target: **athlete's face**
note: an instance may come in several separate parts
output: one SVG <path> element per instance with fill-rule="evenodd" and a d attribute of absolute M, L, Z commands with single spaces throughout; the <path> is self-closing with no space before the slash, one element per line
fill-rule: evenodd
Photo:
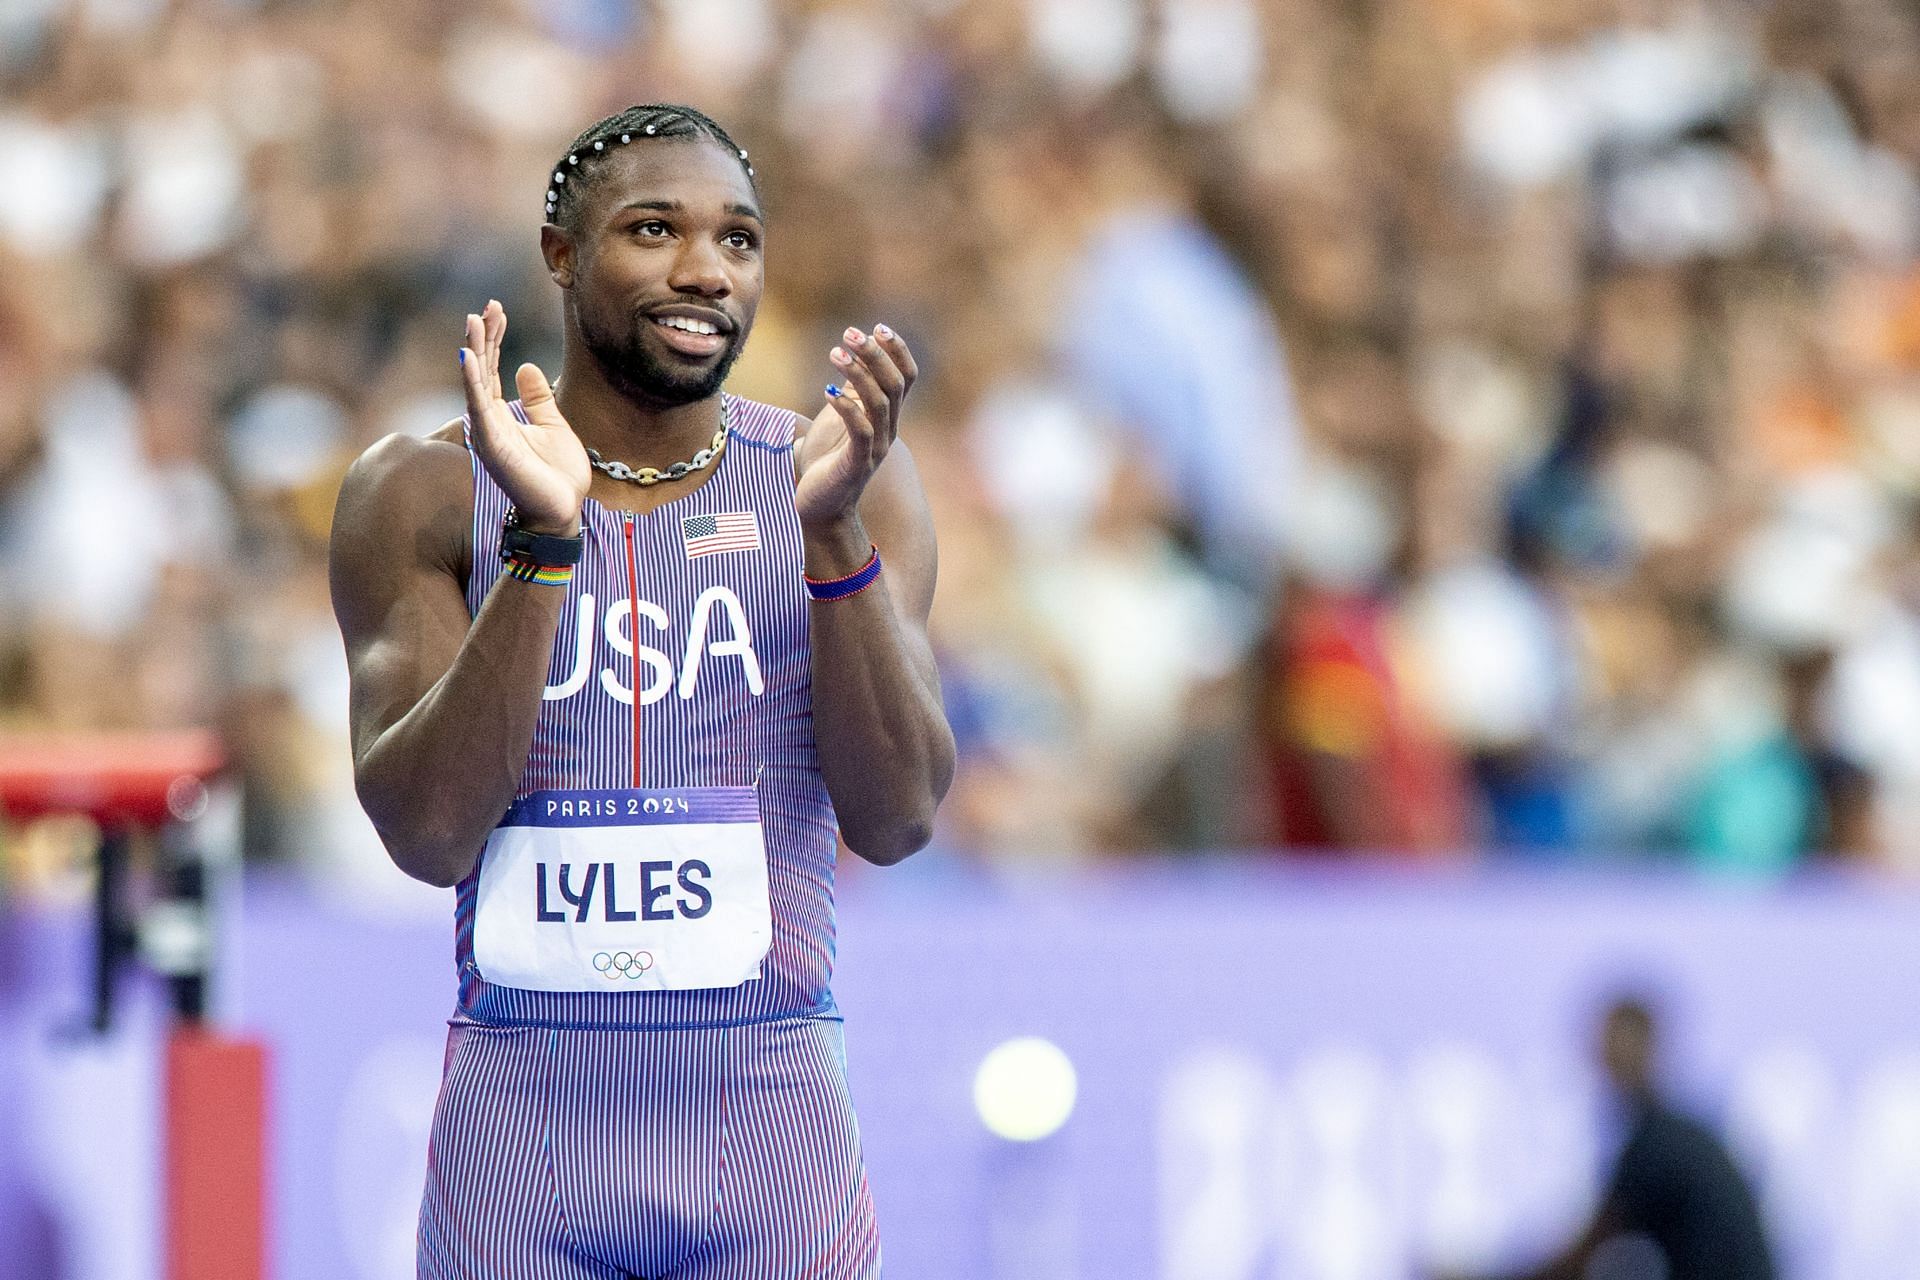
<path fill-rule="evenodd" d="M 583 344 L 613 385 L 644 402 L 673 407 L 715 395 L 743 347 L 764 286 L 762 247 L 764 229 L 758 202 L 737 157 L 711 139 L 639 140 L 621 147 L 595 171 L 585 207 L 580 210 L 569 271 L 561 283 L 571 291 Z"/>

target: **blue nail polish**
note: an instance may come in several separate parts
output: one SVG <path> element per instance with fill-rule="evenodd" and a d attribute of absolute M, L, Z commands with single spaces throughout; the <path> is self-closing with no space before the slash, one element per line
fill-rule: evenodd
<path fill-rule="evenodd" d="M 826 388 L 826 394 L 830 397 L 839 398 L 842 394 L 840 388 L 836 385 L 829 384 Z"/>
<path fill-rule="evenodd" d="M 463 366 L 465 359 L 465 351 L 463 347 L 457 351 L 458 362 Z"/>

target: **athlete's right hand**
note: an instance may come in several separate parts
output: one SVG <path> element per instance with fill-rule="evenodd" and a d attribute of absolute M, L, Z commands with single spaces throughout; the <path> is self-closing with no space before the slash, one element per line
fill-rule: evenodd
<path fill-rule="evenodd" d="M 513 413 L 502 393 L 498 362 L 507 321 L 501 303 L 490 300 L 481 314 L 466 316 L 466 346 L 461 347 L 460 358 L 474 452 L 518 511 L 520 526 L 536 533 L 569 536 L 579 532 L 583 505 L 593 473 L 585 448 L 559 412 L 551 386 L 541 370 L 529 362 L 516 371 L 517 388 L 528 422 L 521 422 Z"/>

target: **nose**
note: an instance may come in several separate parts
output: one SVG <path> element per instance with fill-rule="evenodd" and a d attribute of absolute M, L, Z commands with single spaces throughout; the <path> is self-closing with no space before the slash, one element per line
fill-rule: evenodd
<path fill-rule="evenodd" d="M 676 257 L 668 279 L 669 286 L 677 292 L 710 299 L 724 298 L 732 292 L 732 283 L 718 246 L 698 237 L 692 237 L 683 243 L 681 251 Z"/>

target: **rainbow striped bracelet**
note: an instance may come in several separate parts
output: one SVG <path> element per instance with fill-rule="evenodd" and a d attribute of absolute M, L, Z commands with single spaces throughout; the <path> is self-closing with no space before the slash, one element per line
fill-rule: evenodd
<path fill-rule="evenodd" d="M 505 560 L 506 575 L 518 581 L 563 587 L 568 586 L 573 578 L 574 565 L 541 565 L 530 561 L 513 558 Z"/>

